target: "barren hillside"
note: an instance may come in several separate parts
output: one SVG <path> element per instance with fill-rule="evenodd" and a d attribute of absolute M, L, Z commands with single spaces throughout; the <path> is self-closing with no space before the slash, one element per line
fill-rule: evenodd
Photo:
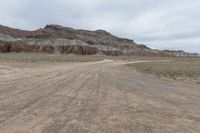
<path fill-rule="evenodd" d="M 62 54 L 69 54 L 90 55 L 94 54 L 117 55 L 129 55 L 152 56 L 156 56 L 154 55 L 163 56 L 170 56 L 183 55 L 187 55 L 187 53 L 178 51 L 167 51 L 153 50 L 144 45 L 140 45 L 129 39 L 121 38 L 115 36 L 103 30 L 90 31 L 86 30 L 79 30 L 65 27 L 58 25 L 48 25 L 43 28 L 33 31 L 28 31 L 10 28 L 5 26 L 0 25 L 0 52 L 40 52 Z"/>

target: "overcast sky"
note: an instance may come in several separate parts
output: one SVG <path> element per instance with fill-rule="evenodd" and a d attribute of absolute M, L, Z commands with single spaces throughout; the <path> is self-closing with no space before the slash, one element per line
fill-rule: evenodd
<path fill-rule="evenodd" d="M 139 43 L 143 43 L 153 48 L 162 49 L 182 49 L 191 52 L 200 52 L 200 0 L 6 0 L 0 2 L 0 24 L 22 29 L 33 30 L 43 27 L 47 24 L 59 24 L 68 27 L 78 28 L 91 30 L 100 29 L 106 30 L 118 36 L 132 39 Z"/>

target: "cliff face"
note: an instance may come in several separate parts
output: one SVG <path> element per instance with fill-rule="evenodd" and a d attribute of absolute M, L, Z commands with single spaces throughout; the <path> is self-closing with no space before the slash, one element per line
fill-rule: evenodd
<path fill-rule="evenodd" d="M 136 44 L 133 40 L 121 38 L 115 36 L 103 30 L 90 31 L 86 30 L 78 30 L 57 25 L 47 25 L 46 27 L 33 31 L 28 31 L 16 29 L 11 28 L 0 25 L 0 52 L 43 52 L 48 53 L 67 54 L 71 54 L 90 55 L 99 53 L 109 55 L 132 55 L 149 56 L 160 55 L 164 56 L 173 55 L 168 52 L 158 51 L 153 50 L 144 45 Z"/>
<path fill-rule="evenodd" d="M 30 52 L 28 51 L 37 52 L 57 53 L 64 54 L 82 54 L 80 55 L 102 53 L 108 55 L 113 55 L 128 54 L 137 49 L 143 49 L 132 40 L 120 38 L 116 37 L 105 31 L 101 30 L 92 31 L 82 30 L 77 30 L 70 28 L 64 27 L 57 25 L 48 25 L 44 28 L 33 31 L 28 31 L 10 28 L 4 26 L 0 26 L 0 52 L 23 52 L 21 51 Z"/>

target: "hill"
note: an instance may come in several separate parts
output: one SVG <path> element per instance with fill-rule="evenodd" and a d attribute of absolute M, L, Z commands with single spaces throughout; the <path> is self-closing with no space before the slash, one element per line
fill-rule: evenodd
<path fill-rule="evenodd" d="M 33 31 L 28 31 L 17 29 L 12 28 L 0 25 L 0 52 L 40 52 L 60 54 L 69 54 L 90 55 L 94 54 L 117 55 L 127 55 L 150 56 L 174 56 L 178 55 L 177 52 L 168 50 L 164 51 L 157 50 L 153 50 L 144 45 L 137 44 L 132 40 L 124 38 L 120 38 L 115 36 L 108 32 L 103 30 L 98 30 L 92 31 L 76 29 L 65 27 L 58 25 L 48 25 L 43 28 Z"/>

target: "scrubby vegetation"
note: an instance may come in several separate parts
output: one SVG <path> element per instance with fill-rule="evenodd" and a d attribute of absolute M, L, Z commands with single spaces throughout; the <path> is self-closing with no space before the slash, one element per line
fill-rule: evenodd
<path fill-rule="evenodd" d="M 130 67 L 135 69 L 141 72 L 148 74 L 152 74 L 156 75 L 160 77 L 165 77 L 173 79 L 177 79 L 181 77 L 190 78 L 197 80 L 200 78 L 200 59 L 198 58 L 183 58 L 185 59 L 179 58 L 181 59 L 176 59 L 171 61 L 165 62 L 151 62 L 145 63 L 131 64 L 129 65 Z"/>
<path fill-rule="evenodd" d="M 127 56 L 115 56 L 97 55 L 79 55 L 69 54 L 61 55 L 36 53 L 0 53 L 0 62 L 14 61 L 21 62 L 83 62 L 96 61 L 100 61 L 105 59 L 118 60 L 122 60 L 131 61 L 135 60 L 135 57 Z"/>
<path fill-rule="evenodd" d="M 81 62 L 94 61 L 98 61 L 103 60 L 104 57 L 100 56 L 91 56 L 87 55 L 83 56 L 77 55 L 59 55 L 45 54 L 23 53 L 0 53 L 0 62 L 11 61 L 29 62 Z"/>

